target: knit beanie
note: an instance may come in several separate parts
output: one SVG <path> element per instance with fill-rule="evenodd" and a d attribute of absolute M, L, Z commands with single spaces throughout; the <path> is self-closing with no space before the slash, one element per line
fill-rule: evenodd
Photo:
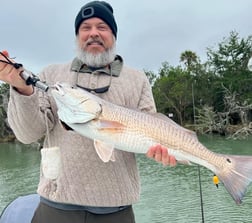
<path fill-rule="evenodd" d="M 88 3 L 81 8 L 75 20 L 75 33 L 77 36 L 80 25 L 83 21 L 90 18 L 97 17 L 103 20 L 111 29 L 113 34 L 114 34 L 115 38 L 117 37 L 117 25 L 113 14 L 113 10 L 112 6 L 108 3 L 104 1 L 92 1 Z"/>

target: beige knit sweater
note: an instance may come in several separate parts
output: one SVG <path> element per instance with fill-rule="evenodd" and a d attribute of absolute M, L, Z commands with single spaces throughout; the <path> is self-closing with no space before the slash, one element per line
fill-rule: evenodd
<path fill-rule="evenodd" d="M 95 206 L 119 206 L 133 204 L 139 199 L 140 187 L 138 172 L 134 154 L 117 150 L 115 154 L 116 162 L 103 163 L 97 155 L 93 146 L 93 141 L 79 135 L 72 131 L 66 131 L 61 125 L 58 120 L 56 104 L 49 93 L 43 93 L 36 89 L 33 95 L 29 96 L 24 96 L 19 94 L 12 88 L 11 92 L 8 110 L 8 120 L 17 138 L 23 143 L 28 144 L 37 140 L 46 135 L 44 147 L 49 147 L 58 146 L 60 149 L 60 156 L 61 162 L 58 177 L 55 179 L 47 179 L 41 170 L 40 181 L 38 187 L 38 193 L 42 196 L 53 201 L 69 204 Z M 116 104 L 148 112 L 156 112 L 150 85 L 144 73 L 132 69 L 124 66 L 121 58 L 119 56 L 119 60 L 115 61 L 111 67 L 113 72 L 113 76 L 111 86 L 108 92 L 97 95 Z M 40 75 L 41 79 L 45 81 L 49 84 L 53 84 L 57 82 L 67 82 L 75 86 L 77 79 L 77 72 L 73 71 L 80 69 L 80 61 L 75 59 L 72 63 L 57 65 L 52 65 L 46 68 Z M 105 73 L 99 72 L 87 73 L 83 68 L 79 74 L 78 84 L 90 88 L 94 88 L 106 86 L 109 82 L 110 76 Z M 45 126 L 49 126 L 49 134 L 46 134 L 47 127 Z"/>

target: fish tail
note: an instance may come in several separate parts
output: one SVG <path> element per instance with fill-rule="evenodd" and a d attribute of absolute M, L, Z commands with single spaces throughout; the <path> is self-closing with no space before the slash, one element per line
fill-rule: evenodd
<path fill-rule="evenodd" d="M 241 204 L 244 196 L 250 183 L 252 182 L 252 156 L 239 156 L 231 155 L 229 156 L 225 156 L 227 161 L 230 165 L 228 169 L 221 170 L 216 172 L 216 174 L 222 182 L 229 193 L 237 204 Z"/>

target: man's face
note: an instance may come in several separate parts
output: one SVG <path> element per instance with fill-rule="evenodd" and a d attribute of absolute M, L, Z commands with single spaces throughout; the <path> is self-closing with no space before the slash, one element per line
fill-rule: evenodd
<path fill-rule="evenodd" d="M 83 50 L 89 53 L 96 54 L 102 53 L 112 47 L 114 43 L 114 40 L 112 31 L 108 25 L 102 20 L 98 18 L 89 18 L 91 19 L 84 20 L 81 24 L 78 31 L 78 36 L 77 36 L 79 43 L 79 44 Z"/>

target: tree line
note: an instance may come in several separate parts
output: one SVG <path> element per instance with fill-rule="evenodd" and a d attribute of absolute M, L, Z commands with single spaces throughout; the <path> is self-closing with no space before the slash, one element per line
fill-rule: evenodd
<path fill-rule="evenodd" d="M 207 60 L 203 64 L 195 52 L 188 50 L 181 53 L 180 60 L 181 64 L 175 67 L 168 64 L 168 62 L 164 62 L 158 72 L 145 71 L 152 85 L 153 92 L 158 111 L 171 117 L 180 125 L 190 127 L 201 133 L 216 133 L 230 136 L 234 138 L 243 137 L 252 133 L 252 72 L 248 70 L 247 64 L 252 54 L 252 35 L 242 39 L 236 31 L 231 31 L 229 36 L 224 38 L 220 43 L 213 47 L 206 48 Z"/>
<path fill-rule="evenodd" d="M 153 93 L 158 111 L 168 116 L 181 125 L 192 129 L 201 133 L 215 133 L 230 136 L 234 138 L 244 137 L 252 133 L 252 72 L 248 70 L 247 65 L 249 60 L 252 55 L 252 35 L 242 39 L 236 31 L 231 31 L 228 37 L 224 37 L 222 41 L 215 46 L 206 48 L 207 61 L 202 62 L 195 52 L 188 50 L 181 53 L 180 58 L 181 65 L 176 66 L 172 66 L 167 62 L 163 62 L 158 72 L 149 71 L 145 71 L 152 86 Z M 8 126 L 6 115 L 6 98 L 8 98 L 9 87 L 5 84 L 0 84 L 0 123 L 1 127 L 0 138 L 11 135 L 11 131 Z"/>

